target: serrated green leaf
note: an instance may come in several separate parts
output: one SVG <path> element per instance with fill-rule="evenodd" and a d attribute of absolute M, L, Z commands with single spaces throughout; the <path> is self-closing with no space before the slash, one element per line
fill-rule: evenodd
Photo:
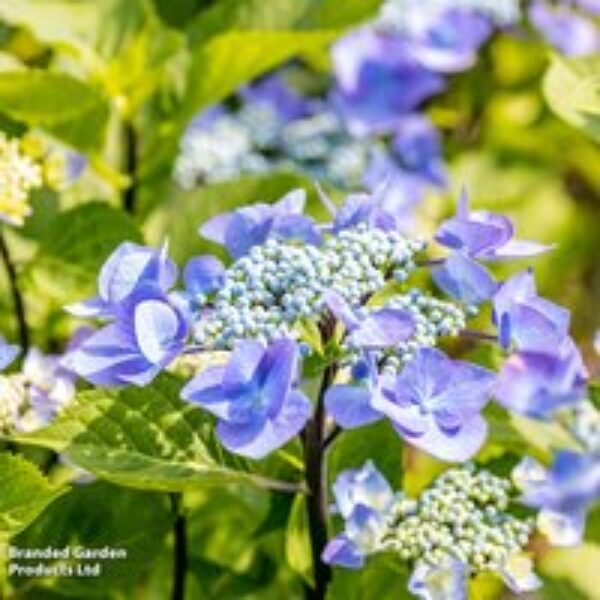
<path fill-rule="evenodd" d="M 96 389 L 82 392 L 49 426 L 31 433 L 13 436 L 17 442 L 45 447 L 67 454 L 73 462 L 101 478 L 121 485 L 138 489 L 169 491 L 184 491 L 208 484 L 239 480 L 259 482 L 260 476 L 248 472 L 245 461 L 225 454 L 213 439 L 213 424 L 205 412 L 179 399 L 181 382 L 172 376 L 163 375 L 150 386 L 143 388 L 132 387 L 120 390 Z"/>
<path fill-rule="evenodd" d="M 595 54 L 589 56 L 574 58 L 555 57 L 545 76 L 544 83 L 544 92 L 549 105 L 556 114 L 572 125 L 582 130 L 596 141 L 600 141 L 600 55 Z"/>
<path fill-rule="evenodd" d="M 289 564 L 309 585 L 313 585 L 313 568 L 310 542 L 306 501 L 305 495 L 297 495 L 293 502 L 286 530 L 285 541 L 285 555 Z"/>
<path fill-rule="evenodd" d="M 37 467 L 22 457 L 4 452 L 0 454 L 0 544 L 25 528 L 50 504 L 59 497 L 68 491 L 68 487 L 52 485 Z"/>
<path fill-rule="evenodd" d="M 12 118 L 33 127 L 39 127 L 78 149 L 85 150 L 96 148 L 103 143 L 105 127 L 108 119 L 109 111 L 108 105 L 99 93 L 82 81 L 68 75 L 54 72 L 36 70 L 0 72 L 0 111 Z"/>

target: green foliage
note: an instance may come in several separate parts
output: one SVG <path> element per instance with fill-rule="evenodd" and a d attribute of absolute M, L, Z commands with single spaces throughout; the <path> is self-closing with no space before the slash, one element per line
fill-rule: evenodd
<path fill-rule="evenodd" d="M 68 75 L 51 71 L 31 70 L 29 71 L 0 72 L 0 111 L 12 118 L 32 127 L 40 127 L 76 148 L 83 150 L 88 150 L 96 148 L 103 143 L 104 131 L 108 117 L 108 107 L 104 99 L 91 87 L 84 82 Z"/>
<path fill-rule="evenodd" d="M 285 555 L 288 563 L 292 569 L 298 573 L 309 585 L 313 585 L 313 580 L 312 571 L 313 567 L 310 546 L 310 541 L 308 525 L 306 496 L 302 495 L 297 495 L 293 502 L 285 534 Z"/>
<path fill-rule="evenodd" d="M 40 515 L 45 508 L 62 495 L 68 491 L 67 487 L 53 484 L 40 472 L 36 466 L 20 456 L 2 452 L 0 456 L 0 545 L 25 528 Z"/>
<path fill-rule="evenodd" d="M 131 588 L 140 576 L 149 573 L 161 552 L 166 551 L 166 536 L 170 529 L 172 518 L 167 500 L 163 495 L 124 489 L 101 482 L 77 486 L 67 495 L 58 500 L 30 527 L 13 541 L 16 546 L 24 548 L 44 548 L 50 545 L 55 548 L 112 548 L 126 551 L 127 558 L 102 561 L 102 577 L 75 577 L 58 580 L 52 577 L 36 578 L 32 587 L 29 579 L 14 579 L 13 583 L 18 590 L 19 597 L 34 600 L 51 591 L 73 597 L 85 598 L 105 595 L 106 589 L 114 587 Z M 96 562 L 70 559 L 69 564 Z"/>
<path fill-rule="evenodd" d="M 211 483 L 221 483 L 234 480 L 254 481 L 254 475 L 239 470 L 242 464 L 226 465 L 220 448 L 211 440 L 211 423 L 203 412 L 179 400 L 180 381 L 166 374 L 150 386 L 143 388 L 127 388 L 117 391 L 98 389 L 82 392 L 51 425 L 28 434 L 13 436 L 20 442 L 49 448 L 67 454 L 76 464 L 102 478 L 118 484 L 139 489 L 169 491 L 184 491 Z"/>
<path fill-rule="evenodd" d="M 547 100 L 551 107 L 559 116 L 572 125 L 580 129 L 597 141 L 600 141 L 600 56 L 596 55 L 567 59 L 563 57 L 555 56 L 544 80 L 544 90 Z"/>

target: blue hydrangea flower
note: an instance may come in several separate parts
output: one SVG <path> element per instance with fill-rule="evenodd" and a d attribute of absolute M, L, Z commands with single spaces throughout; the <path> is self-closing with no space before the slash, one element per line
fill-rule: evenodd
<path fill-rule="evenodd" d="M 20 352 L 19 346 L 8 343 L 4 337 L 0 335 L 0 370 L 2 370 L 9 366 L 16 358 Z"/>
<path fill-rule="evenodd" d="M 421 348 L 397 376 L 383 374 L 380 378 L 378 392 L 371 399 L 371 407 L 388 417 L 399 434 L 409 443 L 442 460 L 451 461 L 465 461 L 477 452 L 485 440 L 487 433 L 487 425 L 480 412 L 490 399 L 496 376 L 485 368 L 466 362 L 450 360 L 443 352 L 433 348 Z"/>
<path fill-rule="evenodd" d="M 495 395 L 498 401 L 504 406 L 514 412 L 535 418 L 548 418 L 558 409 L 582 399 L 586 374 L 579 353 L 573 344 L 566 347 L 562 354 L 552 354 L 550 349 L 546 352 L 523 352 L 515 354 L 506 360 L 499 374 Z"/>
<path fill-rule="evenodd" d="M 200 232 L 203 237 L 226 247 L 232 257 L 239 258 L 247 254 L 251 247 L 263 244 L 269 236 L 274 236 L 284 239 L 298 239 L 311 244 L 319 244 L 321 240 L 321 235 L 312 219 L 302 214 L 306 201 L 306 193 L 302 190 L 294 190 L 286 195 L 275 204 L 256 204 L 237 209 L 232 212 L 213 217 L 200 228 Z"/>
<path fill-rule="evenodd" d="M 512 341 L 519 350 L 546 352 L 550 349 L 559 349 L 568 337 L 570 321 L 570 314 L 568 310 L 537 295 L 534 276 L 529 269 L 513 276 L 501 285 L 493 297 L 493 321 L 498 329 L 500 343 L 504 348 L 508 348 Z"/>
<path fill-rule="evenodd" d="M 370 460 L 361 469 L 349 470 L 340 473 L 333 486 L 335 501 L 333 512 L 339 512 L 346 524 L 343 533 L 330 540 L 323 552 L 322 558 L 327 563 L 354 569 L 363 567 L 366 555 L 377 550 L 381 543 L 381 537 L 387 527 L 387 514 L 394 503 L 395 495 L 388 483 Z"/>
<path fill-rule="evenodd" d="M 292 340 L 280 339 L 267 346 L 255 341 L 238 341 L 226 366 L 210 367 L 199 374 L 182 389 L 182 397 L 189 402 L 200 405 L 218 418 L 217 435 L 225 447 L 232 452 L 253 458 L 261 458 L 285 444 L 303 428 L 312 411 L 311 402 L 295 386 L 298 368 L 298 348 Z"/>
<path fill-rule="evenodd" d="M 492 31 L 489 21 L 482 15 L 470 10 L 463 10 L 459 8 L 452 8 L 444 10 L 431 12 L 425 11 L 414 11 L 410 13 L 407 32 L 410 42 L 410 51 L 424 67 L 435 72 L 453 73 L 466 70 L 473 66 L 477 57 L 477 51 L 490 35 Z"/>
<path fill-rule="evenodd" d="M 83 303 L 70 307 L 71 312 L 81 316 L 98 316 L 108 318 L 111 322 L 88 338 L 76 349 L 67 353 L 63 363 L 78 375 L 96 385 L 106 386 L 133 385 L 145 386 L 183 351 L 189 330 L 189 306 L 179 295 L 167 293 L 177 280 L 177 267 L 167 256 L 165 247 L 161 251 L 125 242 L 111 255 L 102 268 L 99 277 L 99 296 Z"/>
<path fill-rule="evenodd" d="M 159 250 L 129 242 L 124 242 L 110 255 L 100 270 L 98 281 L 98 296 L 82 302 L 68 306 L 67 310 L 76 316 L 87 317 L 115 317 L 136 291 L 143 287 L 153 288 L 160 292 L 166 292 L 174 285 L 177 278 L 177 268 L 174 262 L 168 258 L 166 244 Z"/>
<path fill-rule="evenodd" d="M 464 563 L 453 557 L 448 556 L 446 560 L 439 564 L 434 565 L 423 562 L 418 563 L 411 575 L 408 585 L 408 590 L 413 594 L 423 600 L 467 600 L 468 596 L 467 584 L 468 570 Z"/>
<path fill-rule="evenodd" d="M 582 55 L 591 54 L 600 50 L 600 33 L 597 24 L 581 15 L 575 13 L 571 7 L 563 6 L 553 7 L 539 0 L 533 3 L 529 9 L 529 17 L 533 25 L 538 29 L 549 44 L 567 55 Z"/>
<path fill-rule="evenodd" d="M 600 498 L 600 460 L 597 455 L 576 453 L 571 451 L 561 451 L 556 453 L 554 463 L 550 469 L 546 469 L 534 460 L 528 457 L 519 464 L 513 473 L 513 477 L 517 485 L 523 492 L 522 500 L 524 504 L 541 509 L 538 518 L 538 526 L 553 544 L 563 546 L 577 545 L 581 541 L 585 526 L 586 513 L 590 506 Z"/>
<path fill-rule="evenodd" d="M 444 79 L 422 67 L 416 59 L 410 55 L 410 49 L 398 36 L 382 34 L 363 28 L 346 36 L 336 43 L 332 52 L 333 65 L 338 87 L 332 95 L 332 100 L 346 120 L 351 131 L 359 135 L 379 131 L 392 131 L 402 116 L 414 110 L 422 101 L 444 90 Z"/>
<path fill-rule="evenodd" d="M 467 193 L 463 191 L 459 203 L 456 216 L 443 222 L 439 227 L 435 236 L 436 241 L 442 245 L 455 250 L 461 250 L 472 258 L 489 261 L 503 260 L 513 258 L 533 256 L 547 251 L 552 248 L 535 242 L 514 240 L 514 227 L 510 219 L 504 216 L 486 211 L 470 211 Z"/>
<path fill-rule="evenodd" d="M 469 305 L 476 305 L 491 299 L 499 286 L 487 269 L 462 252 L 458 251 L 452 253 L 441 265 L 432 269 L 432 277 L 440 289 L 449 295 Z"/>

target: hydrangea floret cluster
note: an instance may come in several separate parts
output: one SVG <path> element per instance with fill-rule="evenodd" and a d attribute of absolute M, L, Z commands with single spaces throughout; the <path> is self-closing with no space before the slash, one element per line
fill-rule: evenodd
<path fill-rule="evenodd" d="M 431 247 L 402 233 L 403 209 L 391 199 L 384 185 L 371 194 L 352 194 L 338 207 L 320 192 L 333 218 L 324 224 L 304 214 L 306 198 L 302 191 L 292 191 L 277 202 L 250 205 L 214 217 L 200 227 L 200 234 L 224 247 L 232 257 L 227 266 L 212 255 L 194 256 L 180 272 L 164 247 L 156 249 L 125 242 L 114 251 L 100 271 L 97 296 L 68 308 L 77 317 L 97 319 L 102 327 L 78 340 L 58 363 L 57 377 L 75 374 L 98 386 L 146 386 L 180 356 L 220 354 L 222 360 L 198 370 L 182 389 L 181 398 L 215 417 L 217 438 L 228 452 L 260 460 L 299 437 L 309 458 L 324 461 L 326 445 L 344 430 L 363 427 L 386 419 L 404 443 L 447 463 L 471 461 L 490 437 L 484 410 L 491 401 L 528 418 L 547 420 L 581 413 L 587 374 L 569 331 L 569 312 L 539 296 L 529 269 L 498 282 L 487 266 L 512 257 L 533 257 L 552 248 L 514 238 L 513 224 L 504 216 L 470 209 L 464 196 L 456 214 L 440 224 Z M 580 540 L 586 513 L 598 495 L 598 452 L 589 446 L 567 459 L 560 452 L 549 470 L 528 460 L 515 474 L 516 489 L 509 481 L 470 466 L 448 471 L 417 499 L 394 493 L 372 464 L 343 475 L 333 488 L 338 510 L 345 522 L 344 533 L 331 541 L 323 556 L 328 562 L 357 568 L 371 552 L 391 551 L 414 567 L 410 590 L 424 598 L 433 583 L 464 591 L 465 577 L 486 569 L 498 572 L 513 589 L 531 589 L 538 584 L 525 551 L 534 523 L 513 514 L 509 506 L 520 489 L 522 504 L 538 510 L 538 529 L 551 540 Z M 447 341 L 460 337 L 494 343 L 506 360 L 497 372 L 473 362 L 450 356 Z M 52 385 L 46 381 L 43 405 L 54 407 L 48 415 L 59 412 Z M 316 502 L 324 501 L 308 467 L 307 483 Z M 491 314 L 485 331 L 468 329 L 470 319 L 478 314 L 478 326 Z M 7 365 L 16 350 L 4 343 L 1 354 Z"/>
<path fill-rule="evenodd" d="M 328 562 L 349 568 L 360 568 L 369 555 L 383 552 L 396 554 L 414 568 L 408 588 L 418 597 L 466 598 L 466 578 L 482 571 L 492 571 L 500 574 L 514 591 L 523 592 L 539 587 L 540 582 L 533 572 L 526 548 L 536 525 L 531 517 L 520 518 L 509 512 L 511 503 L 516 502 L 518 492 L 511 480 L 499 477 L 486 470 L 478 470 L 471 464 L 447 470 L 416 498 L 408 498 L 401 492 L 395 492 L 370 461 L 361 468 L 341 473 L 333 486 L 336 503 L 332 510 L 344 519 L 344 532 L 330 541 L 324 552 L 324 557 Z"/>

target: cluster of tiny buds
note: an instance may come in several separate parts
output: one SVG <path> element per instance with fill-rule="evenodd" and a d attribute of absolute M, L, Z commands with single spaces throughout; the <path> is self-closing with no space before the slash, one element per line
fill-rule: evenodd
<path fill-rule="evenodd" d="M 340 120 L 333 112 L 325 111 L 286 123 L 273 107 L 263 102 L 245 103 L 237 112 L 220 115 L 205 123 L 193 124 L 182 139 L 180 152 L 175 163 L 173 178 L 185 189 L 189 189 L 200 183 L 206 182 L 213 183 L 223 181 L 246 174 L 259 174 L 276 170 L 288 170 L 304 173 L 314 179 L 325 181 L 346 189 L 354 189 L 361 186 L 363 174 L 380 143 L 351 137 Z"/>
<path fill-rule="evenodd" d="M 33 411 L 29 397 L 29 383 L 26 377 L 21 374 L 0 375 L 0 398 L 2 398 L 2 403 L 0 403 L 0 432 L 6 434 L 10 434 L 16 431 L 25 431 L 35 428 L 37 419 Z"/>
<path fill-rule="evenodd" d="M 304 319 L 313 317 L 323 310 L 323 293 L 330 289 L 342 295 L 351 306 L 359 307 L 365 299 L 385 285 L 387 273 L 401 271 L 407 276 L 416 267 L 412 257 L 424 248 L 423 241 L 407 239 L 397 232 L 385 232 L 362 224 L 353 229 L 349 229 L 327 237 L 321 246 L 316 246 L 272 239 L 267 240 L 264 245 L 252 248 L 249 255 L 237 260 L 227 271 L 224 284 L 210 303 L 208 298 L 200 297 L 196 301 L 209 307 L 199 319 L 195 328 L 195 341 L 205 348 L 223 349 L 230 348 L 237 339 L 252 338 L 267 342 L 282 336 L 297 338 L 299 334 L 295 325 Z"/>
<path fill-rule="evenodd" d="M 534 520 L 529 518 L 520 519 L 507 512 L 511 497 L 515 491 L 511 482 L 484 470 L 476 471 L 471 464 L 446 471 L 418 499 L 415 506 L 406 511 L 406 502 L 397 509 L 394 523 L 384 540 L 385 547 L 396 551 L 402 559 L 416 563 L 421 561 L 434 565 L 442 563 L 445 557 L 453 556 L 468 566 L 473 573 L 485 570 L 500 570 L 509 558 L 521 552 L 529 540 L 534 528 Z"/>

